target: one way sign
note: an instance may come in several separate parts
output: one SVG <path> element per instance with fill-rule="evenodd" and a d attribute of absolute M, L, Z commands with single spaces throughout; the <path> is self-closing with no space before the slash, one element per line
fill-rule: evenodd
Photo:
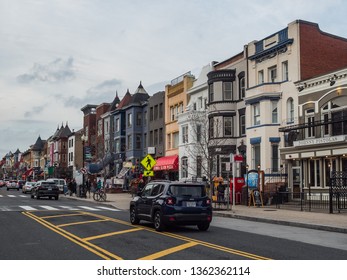
<path fill-rule="evenodd" d="M 151 171 L 144 171 L 143 176 L 145 177 L 147 177 L 152 176 L 150 177 L 154 176 L 154 171 L 150 170 Z"/>

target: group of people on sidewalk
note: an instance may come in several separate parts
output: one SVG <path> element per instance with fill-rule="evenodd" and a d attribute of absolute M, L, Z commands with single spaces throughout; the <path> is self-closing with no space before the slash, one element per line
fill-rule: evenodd
<path fill-rule="evenodd" d="M 78 187 L 75 179 L 72 179 L 68 181 L 67 186 L 67 190 L 64 190 L 64 195 L 70 195 L 70 196 L 74 195 L 80 197 L 87 197 L 88 194 L 89 198 L 91 197 L 91 191 L 94 192 L 98 189 L 101 189 L 102 187 L 102 183 L 100 179 L 99 179 L 97 183 L 95 181 L 94 184 L 88 179 L 83 186 L 83 184 L 80 184 Z"/>

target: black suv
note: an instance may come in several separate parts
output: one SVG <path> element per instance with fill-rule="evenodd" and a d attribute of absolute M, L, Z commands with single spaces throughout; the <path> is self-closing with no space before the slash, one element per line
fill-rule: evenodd
<path fill-rule="evenodd" d="M 31 198 L 37 197 L 36 198 L 36 199 L 40 199 L 42 197 L 49 197 L 50 200 L 53 196 L 57 201 L 59 198 L 59 188 L 54 182 L 48 181 L 38 181 L 32 189 L 31 194 Z"/>
<path fill-rule="evenodd" d="M 204 184 L 194 183 L 186 183 L 174 181 L 164 181 L 151 181 L 134 197 L 130 203 L 130 220 L 132 224 L 138 224 L 142 220 L 153 222 L 156 230 L 160 231 L 164 230 L 166 225 L 176 224 L 179 225 L 196 225 L 202 231 L 206 231 L 209 227 L 210 223 L 212 220 L 212 210 L 211 199 L 207 196 Z"/>

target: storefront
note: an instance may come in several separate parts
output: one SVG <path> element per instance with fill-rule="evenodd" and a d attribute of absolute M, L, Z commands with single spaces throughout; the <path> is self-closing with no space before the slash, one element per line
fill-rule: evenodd
<path fill-rule="evenodd" d="M 179 161 L 178 155 L 174 155 L 172 156 L 167 156 L 156 159 L 156 163 L 153 168 L 154 172 L 154 179 L 165 179 L 172 180 L 174 181 L 179 179 L 179 165 L 178 161 Z"/>
<path fill-rule="evenodd" d="M 283 132 L 285 146 L 281 150 L 281 157 L 287 167 L 288 175 L 288 186 L 294 197 L 300 197 L 300 193 L 307 192 L 322 197 L 328 195 L 331 179 L 332 172 L 347 171 L 347 73 L 346 75 L 347 68 L 335 73 L 330 73 L 326 75 L 309 80 L 299 82 L 298 85 L 301 89 L 299 93 L 298 106 L 299 123 L 290 125 L 281 128 L 279 132 Z"/>

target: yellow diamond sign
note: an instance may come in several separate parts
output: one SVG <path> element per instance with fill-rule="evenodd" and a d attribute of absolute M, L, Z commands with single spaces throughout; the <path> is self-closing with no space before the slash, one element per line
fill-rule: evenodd
<path fill-rule="evenodd" d="M 153 167 L 156 163 L 156 162 L 150 154 L 148 154 L 141 162 L 141 163 L 145 169 L 149 171 L 153 169 Z"/>

